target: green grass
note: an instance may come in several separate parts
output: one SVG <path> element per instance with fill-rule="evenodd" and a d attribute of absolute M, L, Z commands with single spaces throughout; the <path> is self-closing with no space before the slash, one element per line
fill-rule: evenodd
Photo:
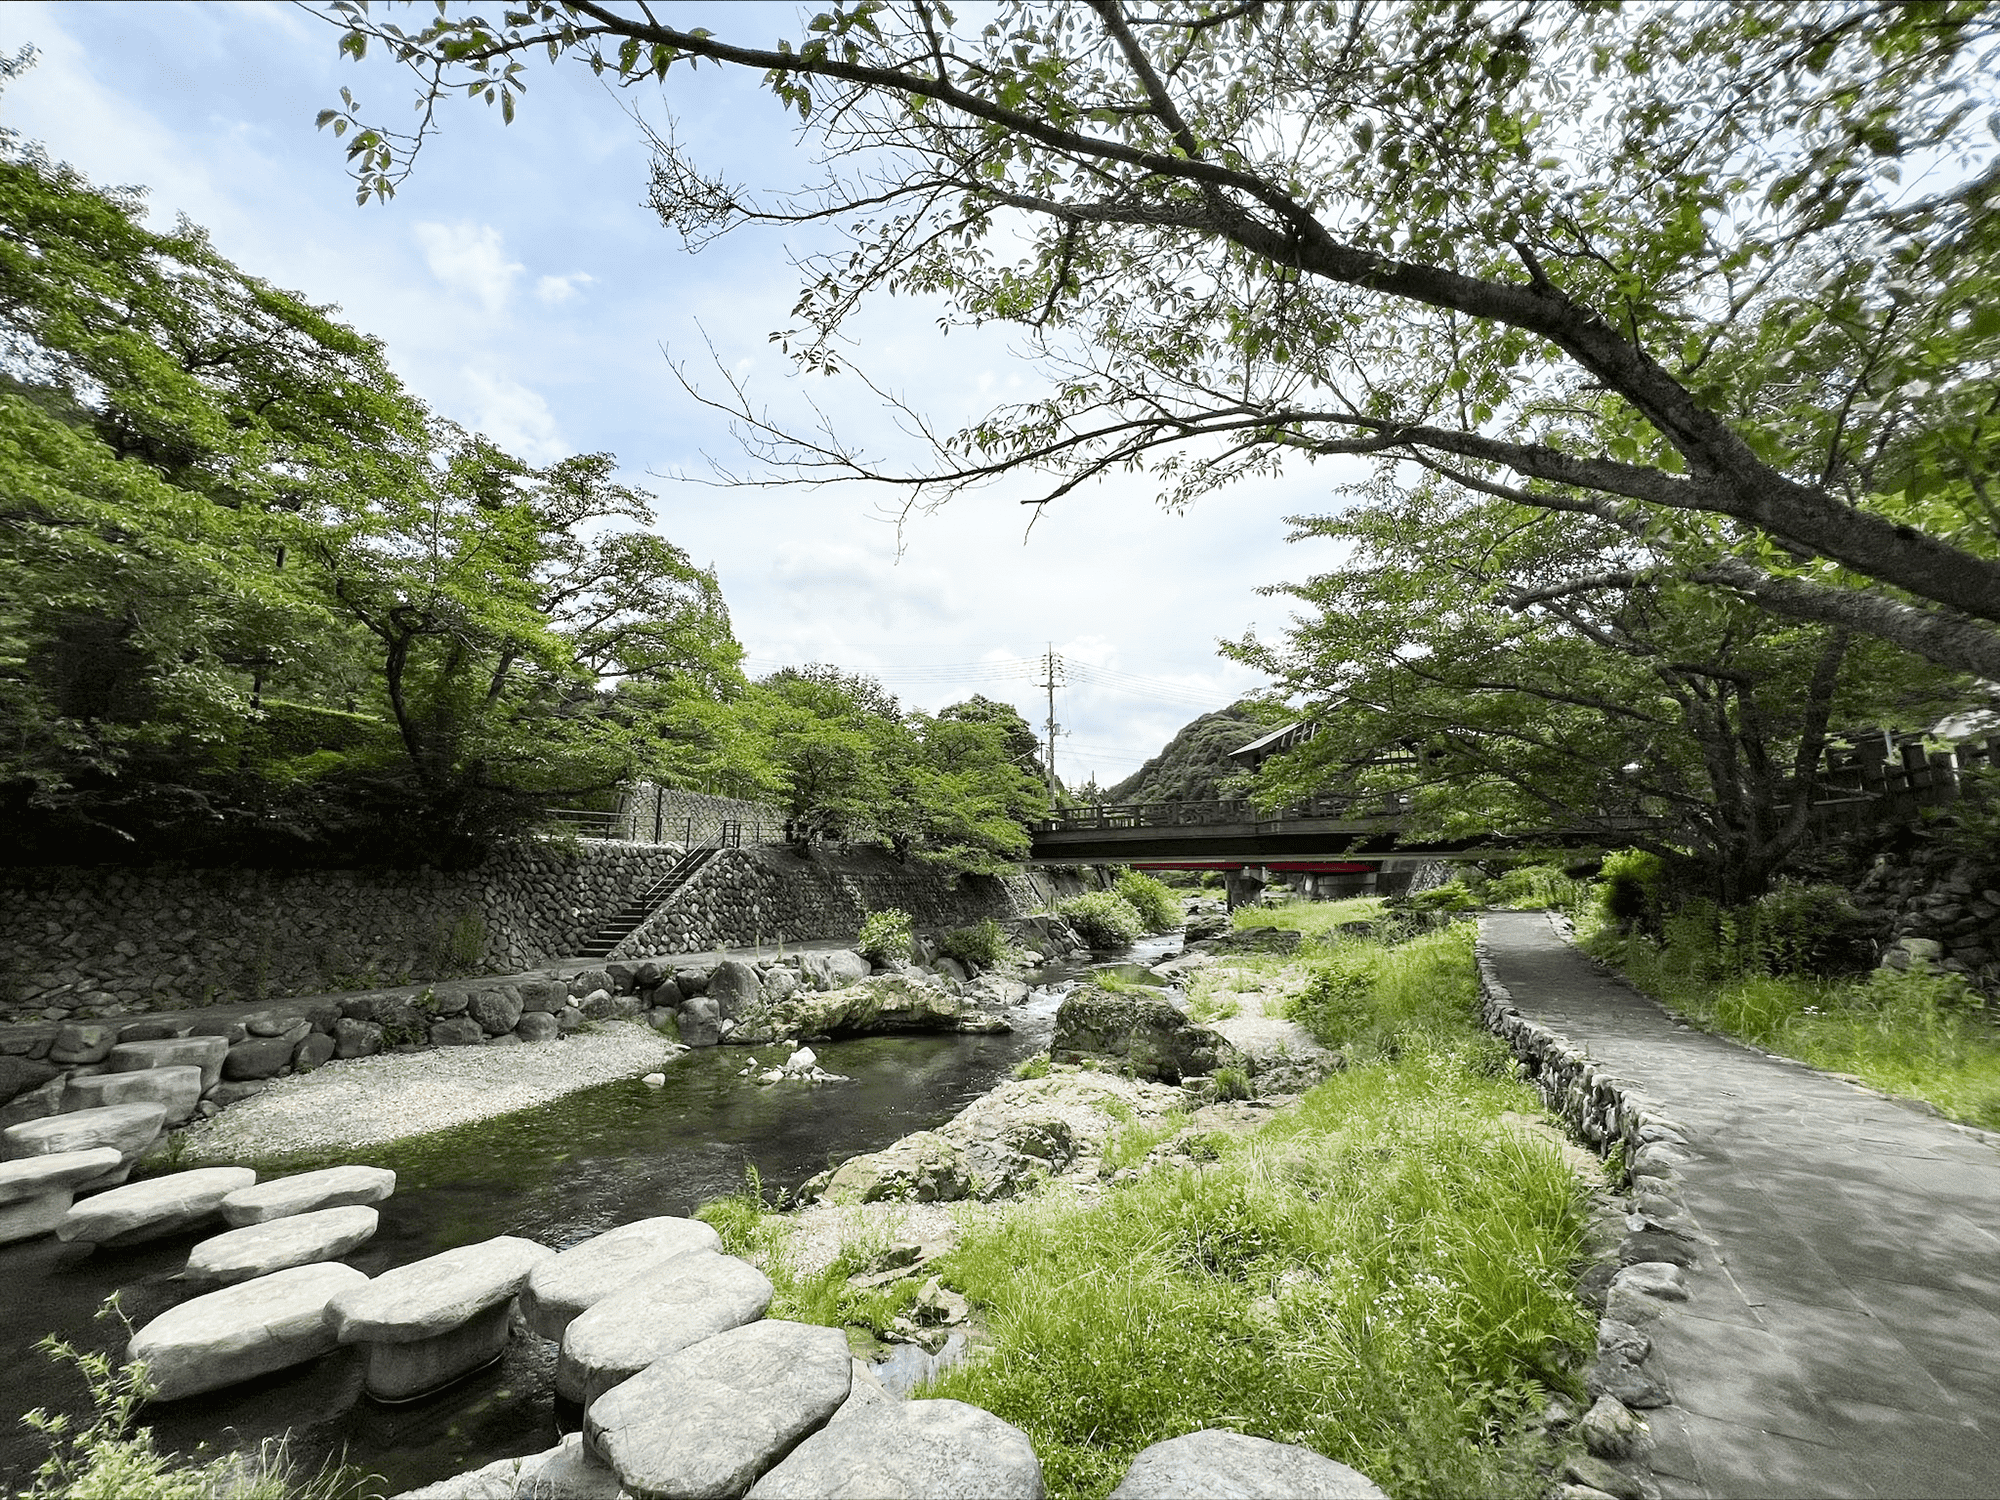
<path fill-rule="evenodd" d="M 1606 923 L 1585 932 L 1584 948 L 1618 968 L 1639 987 L 1690 1020 L 1820 1068 L 1851 1075 L 1887 1092 L 1924 1100 L 1954 1119 L 2000 1131 L 2000 1035 L 1962 982 L 1949 974 L 1878 972 L 1865 978 L 1830 980 L 1771 975 L 1717 975 L 1713 948 L 1682 935 L 1662 946 L 1640 937 L 1621 937 Z"/>
<path fill-rule="evenodd" d="M 1361 1011 L 1370 1045 L 1348 1042 L 1356 1061 L 1250 1135 L 1205 1134 L 1194 1148 L 1092 1199 L 1066 1193 L 1042 1194 L 966 1224 L 959 1247 L 939 1263 L 943 1279 L 974 1300 L 986 1353 L 949 1371 L 923 1394 L 972 1401 L 1025 1430 L 1041 1458 L 1051 1500 L 1105 1496 L 1144 1446 L 1203 1427 L 1223 1427 L 1312 1448 L 1356 1467 L 1396 1497 L 1529 1499 L 1544 1494 L 1559 1451 L 1529 1423 L 1553 1391 L 1581 1399 L 1579 1374 L 1595 1335 L 1574 1291 L 1585 1219 L 1583 1190 L 1551 1145 L 1505 1125 L 1503 1112 L 1539 1113 L 1537 1096 L 1513 1077 L 1507 1053 L 1478 1025 L 1469 923 L 1391 949 L 1342 939 L 1343 962 L 1370 975 Z M 868 1255 L 853 1246 L 821 1277 L 797 1278 L 783 1263 L 783 1218 L 765 1214 L 753 1190 L 702 1210 L 733 1252 L 759 1254 L 780 1290 L 771 1315 L 883 1327 L 895 1308 L 871 1306 L 839 1285 Z M 1104 1153 L 1108 1170 L 1137 1165 L 1188 1122 L 1182 1114 L 1152 1122 L 1126 1117 Z"/>
<path fill-rule="evenodd" d="M 1294 902 L 1275 907 L 1253 906 L 1239 908 L 1231 918 L 1237 929 L 1274 928 L 1300 931 L 1309 939 L 1326 938 L 1341 926 L 1376 922 L 1384 914 L 1384 902 L 1378 897 L 1359 897 L 1327 902 Z"/>

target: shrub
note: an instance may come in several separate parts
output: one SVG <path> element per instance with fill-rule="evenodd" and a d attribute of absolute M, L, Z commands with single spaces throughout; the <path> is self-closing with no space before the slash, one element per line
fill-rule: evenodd
<path fill-rule="evenodd" d="M 1108 950 L 1126 947 L 1143 935 L 1145 927 L 1139 914 L 1128 901 L 1114 891 L 1093 891 L 1059 902 L 1057 909 L 1091 948 Z"/>
<path fill-rule="evenodd" d="M 970 969 L 991 968 L 1005 961 L 1008 951 L 1008 939 L 1004 928 L 989 916 L 970 926 L 951 929 L 938 940 L 940 954 L 953 958 Z"/>
<path fill-rule="evenodd" d="M 863 921 L 856 945 L 857 951 L 874 962 L 908 961 L 912 950 L 913 921 L 909 914 L 893 908 L 867 914 Z"/>
<path fill-rule="evenodd" d="M 1252 1097 L 1252 1091 L 1247 1073 L 1241 1067 L 1223 1067 L 1213 1074 L 1218 1101 L 1246 1100 Z"/>
<path fill-rule="evenodd" d="M 1492 883 L 1490 898 L 1494 904 L 1519 909 L 1575 909 L 1588 898 L 1588 883 L 1574 879 L 1561 869 L 1551 865 L 1526 865 L 1508 871 Z"/>
<path fill-rule="evenodd" d="M 1452 882 L 1402 898 L 1399 904 L 1405 910 L 1417 913 L 1459 913 L 1476 909 L 1480 903 L 1464 885 Z"/>
<path fill-rule="evenodd" d="M 1639 930 L 1657 906 L 1663 865 L 1657 856 L 1645 851 L 1629 849 L 1608 854 L 1602 866 L 1600 900 L 1605 913 L 1623 933 Z"/>
<path fill-rule="evenodd" d="M 1116 878 L 1115 887 L 1116 893 L 1131 905 L 1149 932 L 1167 932 L 1181 925 L 1183 915 L 1179 901 L 1171 890 L 1159 880 L 1138 871 L 1125 870 Z"/>

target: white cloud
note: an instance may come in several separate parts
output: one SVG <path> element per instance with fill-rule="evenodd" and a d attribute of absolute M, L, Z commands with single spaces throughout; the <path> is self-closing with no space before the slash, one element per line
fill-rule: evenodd
<path fill-rule="evenodd" d="M 549 463 L 567 456 L 572 450 L 563 440 L 550 407 L 541 395 L 514 381 L 468 367 L 461 372 L 470 389 L 473 414 L 468 424 L 509 452 L 532 463 Z"/>
<path fill-rule="evenodd" d="M 563 276 L 545 275 L 540 277 L 536 283 L 535 296 L 545 304 L 558 305 L 573 299 L 579 288 L 593 282 L 594 278 L 587 273 L 575 272 Z"/>
<path fill-rule="evenodd" d="M 462 222 L 450 225 L 424 221 L 415 226 L 415 233 L 432 274 L 446 287 L 476 299 L 490 316 L 503 313 L 511 297 L 514 280 L 525 268 L 506 259 L 501 232 L 490 225 Z"/>

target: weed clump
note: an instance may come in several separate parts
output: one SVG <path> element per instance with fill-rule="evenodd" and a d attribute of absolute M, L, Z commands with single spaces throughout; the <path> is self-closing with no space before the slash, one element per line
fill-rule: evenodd
<path fill-rule="evenodd" d="M 940 954 L 953 958 L 971 970 L 993 968 L 1005 960 L 1008 953 L 1008 941 L 1006 931 L 995 918 L 987 917 L 972 925 L 949 930 L 937 941 Z"/>
<path fill-rule="evenodd" d="M 1061 901 L 1056 908 L 1092 949 L 1110 951 L 1128 947 L 1145 933 L 1145 924 L 1140 915 L 1126 899 L 1115 891 L 1092 891 Z"/>

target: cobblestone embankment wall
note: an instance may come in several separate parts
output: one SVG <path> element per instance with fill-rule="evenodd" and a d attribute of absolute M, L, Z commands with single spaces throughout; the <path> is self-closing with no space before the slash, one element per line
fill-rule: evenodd
<path fill-rule="evenodd" d="M 869 912 L 895 908 L 909 913 L 920 931 L 967 925 L 984 917 L 1005 918 L 1030 910 L 1035 903 L 1028 882 L 967 875 L 956 880 L 918 862 L 900 863 L 886 852 L 864 848 L 835 853 L 815 846 L 804 859 L 787 847 L 722 850 L 685 888 L 616 947 L 613 957 L 629 958 L 806 940 L 852 938 Z"/>
<path fill-rule="evenodd" d="M 82 1014 L 103 1016 L 355 989 L 478 973 L 514 973 L 575 952 L 606 916 L 673 865 L 675 846 L 552 841 L 505 852 L 475 871 L 274 871 L 147 868 L 37 868 L 0 871 L 0 1019 L 56 1019 Z"/>

